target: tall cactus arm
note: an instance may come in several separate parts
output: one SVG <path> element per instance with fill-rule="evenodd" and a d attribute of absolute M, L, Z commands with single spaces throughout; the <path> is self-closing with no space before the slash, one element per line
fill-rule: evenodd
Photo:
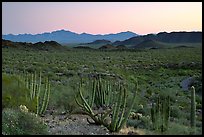
<path fill-rule="evenodd" d="M 132 101 L 131 100 L 132 103 L 129 108 L 126 109 L 128 109 L 127 113 L 126 113 L 124 118 L 120 126 L 119 126 L 117 131 L 119 131 L 125 124 L 127 120 L 134 105 L 136 98 L 137 90 L 135 90 Z"/>
<path fill-rule="evenodd" d="M 152 104 L 151 113 L 151 117 L 153 128 L 155 128 L 155 106 L 153 102 Z"/>
<path fill-rule="evenodd" d="M 111 83 L 107 82 L 106 90 L 107 96 L 107 105 L 110 105 L 110 99 L 111 95 L 110 84 Z"/>
<path fill-rule="evenodd" d="M 31 83 L 30 87 L 31 99 L 33 99 L 33 74 L 31 74 Z"/>
<path fill-rule="evenodd" d="M 41 89 L 41 73 L 40 71 L 39 78 L 39 86 L 37 96 L 39 96 Z"/>
<path fill-rule="evenodd" d="M 37 75 L 35 70 L 34 77 L 33 90 L 33 97 L 37 96 L 36 95 L 36 91 L 37 87 L 36 89 L 37 79 Z"/>
<path fill-rule="evenodd" d="M 93 115 L 94 115 L 93 111 L 92 110 L 83 96 L 81 91 L 81 87 L 79 91 L 80 97 L 82 99 L 83 103 L 83 108 L 84 108 Z"/>
<path fill-rule="evenodd" d="M 112 121 L 115 121 L 116 115 L 117 106 L 118 102 L 114 102 L 116 103 L 112 105 L 114 105 L 113 108 L 113 112 L 111 122 L 110 129 L 113 129 L 114 127 L 114 122 Z M 116 94 L 115 97 L 116 98 L 118 97 L 116 96 L 120 96 Z"/>
<path fill-rule="evenodd" d="M 125 88 L 123 89 L 124 93 L 124 96 L 122 102 L 123 102 L 122 107 L 122 112 L 121 116 L 117 125 L 117 130 L 119 128 L 123 119 L 124 114 L 125 112 L 126 104 L 127 96 L 127 92 Z"/>
<path fill-rule="evenodd" d="M 48 85 L 48 89 L 46 97 L 45 105 L 43 113 L 44 113 L 48 106 L 50 93 L 50 86 L 51 86 L 49 82 Z"/>
<path fill-rule="evenodd" d="M 121 91 L 122 87 L 123 86 L 119 85 L 119 91 L 120 89 L 118 97 L 118 102 L 116 108 L 116 112 L 114 113 L 116 113 L 114 118 L 113 121 L 113 131 L 117 130 L 116 129 L 117 124 L 120 110 L 120 108 L 122 101 L 122 96 L 123 98 L 122 93 L 122 89 Z"/>
<path fill-rule="evenodd" d="M 37 116 L 39 113 L 39 101 L 41 89 L 41 71 L 39 77 L 39 82 L 37 90 Z"/>
<path fill-rule="evenodd" d="M 92 96 L 91 100 L 90 107 L 93 107 L 95 97 L 96 89 L 96 81 L 94 79 L 93 84 L 93 88 L 92 86 L 93 91 L 92 92 Z"/>
<path fill-rule="evenodd" d="M 45 88 L 43 96 L 42 105 L 39 111 L 39 115 L 40 114 L 44 113 L 47 99 L 47 97 L 48 93 L 47 95 L 48 89 L 48 78 L 44 81 L 46 81 L 45 84 Z"/>
<path fill-rule="evenodd" d="M 80 103 L 79 102 L 77 98 L 77 96 L 75 96 L 75 100 L 78 105 L 82 108 L 83 108 L 83 105 Z"/>
<path fill-rule="evenodd" d="M 191 88 L 191 126 L 193 129 L 193 133 L 195 134 L 196 120 L 196 106 L 195 93 L 195 89 L 193 85 Z"/>

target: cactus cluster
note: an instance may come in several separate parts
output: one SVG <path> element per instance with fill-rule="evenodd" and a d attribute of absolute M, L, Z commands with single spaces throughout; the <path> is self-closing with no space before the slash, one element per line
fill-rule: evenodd
<path fill-rule="evenodd" d="M 50 83 L 47 77 L 46 80 L 45 78 L 44 85 L 42 85 L 42 80 L 41 71 L 39 74 L 39 78 L 36 73 L 36 71 L 33 75 L 32 73 L 31 76 L 28 74 L 27 73 L 24 77 L 25 83 L 25 85 L 30 91 L 29 97 L 31 101 L 34 101 L 36 105 L 36 109 L 34 110 L 37 115 L 42 115 L 45 111 L 48 105 L 50 93 Z"/>
<path fill-rule="evenodd" d="M 136 90 L 133 96 L 132 103 L 130 106 L 127 106 L 127 91 L 123 84 L 119 83 L 116 89 L 115 90 L 111 90 L 112 87 L 109 82 L 103 82 L 106 84 L 102 84 L 101 80 L 100 78 L 96 78 L 93 83 L 92 93 L 90 99 L 91 100 L 86 100 L 82 94 L 82 84 L 80 84 L 79 89 L 79 93 L 82 104 L 75 96 L 75 99 L 78 105 L 83 109 L 85 113 L 91 117 L 94 120 L 95 124 L 102 125 L 104 125 L 109 131 L 114 132 L 118 132 L 125 124 L 130 114 L 132 107 L 133 107 L 136 96 Z M 99 110 L 93 110 L 95 106 Z M 90 123 L 91 123 L 88 119 L 86 120 Z"/>
<path fill-rule="evenodd" d="M 166 97 L 162 96 L 158 96 L 156 99 L 156 103 L 152 103 L 151 114 L 151 118 L 153 126 L 153 129 L 157 130 L 161 130 L 159 131 L 163 132 L 167 130 L 169 126 L 170 114 L 170 97 L 168 96 Z"/>
<path fill-rule="evenodd" d="M 93 105 L 94 104 L 96 108 L 106 107 L 111 105 L 111 99 L 113 99 L 113 98 L 112 94 L 113 95 L 111 91 L 112 88 L 110 82 L 108 81 L 102 81 L 101 77 L 99 76 L 95 78 L 92 83 L 93 83 L 92 92 L 92 101 L 90 102 L 91 108 Z"/>

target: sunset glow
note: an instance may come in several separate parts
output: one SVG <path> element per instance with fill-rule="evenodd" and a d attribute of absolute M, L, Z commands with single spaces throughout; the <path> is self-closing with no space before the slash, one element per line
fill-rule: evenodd
<path fill-rule="evenodd" d="M 116 33 L 124 31 L 131 31 L 140 34 L 156 33 L 166 31 L 166 32 L 179 31 L 202 31 L 202 2 L 133 2 L 38 2 L 2 2 L 2 34 L 21 34 L 28 33 L 33 34 L 53 31 L 63 29 L 78 33 L 82 33 L 84 32 L 94 34 L 99 34 Z"/>

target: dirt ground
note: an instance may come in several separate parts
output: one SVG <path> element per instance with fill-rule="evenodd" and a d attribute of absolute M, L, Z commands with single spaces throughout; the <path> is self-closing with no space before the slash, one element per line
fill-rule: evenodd
<path fill-rule="evenodd" d="M 53 135 L 108 135 L 112 134 L 104 127 L 99 125 L 90 124 L 87 122 L 87 118 L 91 119 L 90 118 L 90 117 L 86 115 L 77 114 L 73 114 L 69 116 L 65 115 L 59 115 L 55 116 L 51 115 L 47 115 L 44 117 L 43 118 L 46 124 L 48 125 L 49 129 L 49 133 Z"/>
<path fill-rule="evenodd" d="M 138 135 L 138 133 L 132 128 L 130 128 L 122 129 L 121 132 L 117 133 L 113 133 L 109 132 L 107 128 L 101 125 L 88 124 L 87 119 L 88 117 L 90 121 L 91 120 L 90 116 L 79 114 L 65 115 L 67 114 L 61 115 L 54 115 L 48 114 L 43 117 L 42 117 L 46 124 L 48 125 L 49 129 L 48 129 L 50 134 L 53 135 Z"/>

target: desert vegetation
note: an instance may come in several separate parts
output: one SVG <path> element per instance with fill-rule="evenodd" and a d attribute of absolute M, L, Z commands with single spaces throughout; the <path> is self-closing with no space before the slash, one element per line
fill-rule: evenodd
<path fill-rule="evenodd" d="M 43 50 L 8 48 L 2 48 L 2 125 L 2 134 L 56 134 L 49 131 L 50 126 L 45 119 L 51 115 L 56 117 L 60 115 L 66 115 L 67 119 L 73 115 L 78 114 L 87 116 L 87 125 L 95 125 L 104 127 L 111 134 L 119 134 L 126 129 L 132 129 L 125 134 L 151 134 L 155 135 L 162 134 L 168 135 L 177 134 L 189 135 L 190 134 L 202 134 L 202 46 L 195 46 L 191 48 L 184 47 L 180 48 L 144 49 L 140 49 L 128 50 L 124 49 L 116 50 L 108 50 L 76 48 L 70 48 L 67 50 Z M 60 121 L 67 121 L 63 119 Z"/>

